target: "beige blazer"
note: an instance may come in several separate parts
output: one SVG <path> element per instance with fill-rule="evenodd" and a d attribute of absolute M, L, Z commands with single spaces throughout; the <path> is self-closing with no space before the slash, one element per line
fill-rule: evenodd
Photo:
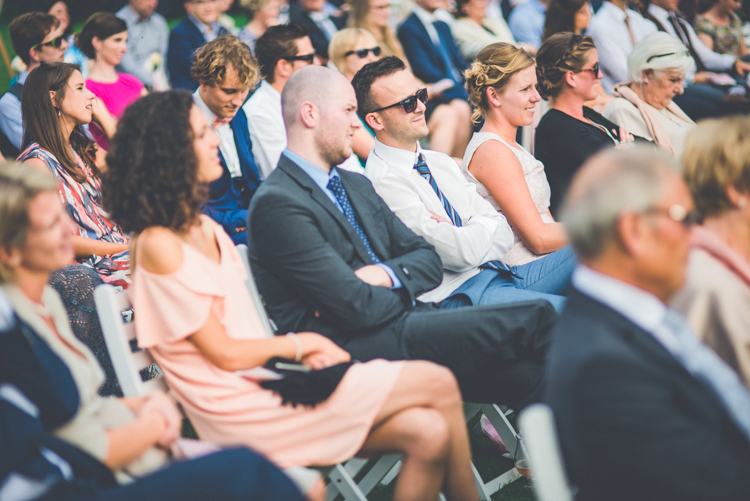
<path fill-rule="evenodd" d="M 691 326 L 702 340 L 714 349 L 719 356 L 738 373 L 747 386 L 750 387 L 750 288 L 745 281 L 723 263 L 704 249 L 694 248 L 690 254 L 686 285 L 673 301 L 673 305 L 685 315 Z"/>
<path fill-rule="evenodd" d="M 492 43 L 501 42 L 516 44 L 514 37 L 507 24 L 503 19 L 494 19 L 486 18 L 481 21 L 484 27 L 466 17 L 456 20 L 452 27 L 452 32 L 462 56 L 468 61 L 473 60 L 481 49 Z M 492 33 L 486 30 L 489 29 Z"/>
<path fill-rule="evenodd" d="M 115 397 L 103 397 L 98 394 L 99 389 L 105 380 L 105 375 L 94 354 L 72 332 L 64 306 L 56 291 L 47 285 L 43 293 L 43 301 L 60 336 L 55 333 L 38 313 L 34 305 L 18 287 L 10 284 L 2 284 L 1 286 L 19 317 L 33 329 L 66 364 L 72 375 L 78 389 L 80 401 L 78 412 L 71 421 L 54 431 L 55 435 L 75 445 L 101 461 L 107 456 L 109 445 L 107 430 L 119 427 L 135 420 L 136 416 L 121 400 Z M 118 481 L 124 483 L 153 471 L 167 463 L 169 459 L 163 450 L 153 447 L 124 469 L 114 472 Z"/>

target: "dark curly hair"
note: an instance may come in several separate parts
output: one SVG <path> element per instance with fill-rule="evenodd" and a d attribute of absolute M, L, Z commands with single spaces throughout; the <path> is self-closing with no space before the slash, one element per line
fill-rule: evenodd
<path fill-rule="evenodd" d="M 546 100 L 556 98 L 565 85 L 565 76 L 568 71 L 580 72 L 586 64 L 589 52 L 596 48 L 591 37 L 566 32 L 554 34 L 544 42 L 537 53 L 536 59 L 537 67 L 537 88 L 542 98 Z"/>
<path fill-rule="evenodd" d="M 193 145 L 194 136 L 189 116 L 193 105 L 192 95 L 186 91 L 170 91 L 161 93 L 153 93 L 140 99 L 128 107 L 118 123 L 116 135 L 112 140 L 107 158 L 108 169 L 102 177 L 102 196 L 105 208 L 125 232 L 139 233 L 150 226 L 161 226 L 177 231 L 183 230 L 195 221 L 207 196 L 207 186 L 197 183 L 198 162 Z"/>

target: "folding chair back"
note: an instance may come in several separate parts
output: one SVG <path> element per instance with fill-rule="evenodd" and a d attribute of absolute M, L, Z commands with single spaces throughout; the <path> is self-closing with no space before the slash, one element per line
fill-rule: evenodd
<path fill-rule="evenodd" d="M 249 251 L 247 245 L 241 244 L 236 246 L 236 248 L 241 257 L 247 273 L 246 285 L 248 290 L 255 305 L 261 321 L 266 329 L 268 337 L 273 337 L 277 329 L 276 325 L 273 322 L 268 316 L 265 309 L 265 305 L 259 292 L 253 275 L 249 260 Z"/>
<path fill-rule="evenodd" d="M 105 283 L 97 287 L 94 291 L 95 302 L 105 342 L 119 383 L 125 397 L 141 396 L 160 391 L 166 391 L 167 387 L 161 372 L 148 352 L 138 348 L 135 339 L 135 331 L 133 321 L 133 312 L 126 293 L 120 292 L 114 287 Z M 140 374 L 145 371 L 152 375 L 158 376 L 144 381 Z"/>
<path fill-rule="evenodd" d="M 534 492 L 538 501 L 573 501 L 574 497 L 565 471 L 555 427 L 553 414 L 550 408 L 543 404 L 534 404 L 522 411 L 519 417 L 519 422 L 528 454 L 534 478 Z"/>

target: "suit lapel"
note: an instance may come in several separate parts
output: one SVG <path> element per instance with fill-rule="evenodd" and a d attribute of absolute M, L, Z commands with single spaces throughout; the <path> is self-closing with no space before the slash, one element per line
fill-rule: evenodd
<path fill-rule="evenodd" d="M 380 221 L 373 217 L 371 208 L 364 198 L 360 196 L 354 186 L 349 181 L 350 177 L 350 173 L 339 169 L 340 178 L 349 198 L 349 201 L 358 217 L 361 228 L 367 237 L 370 245 L 372 249 L 382 260 L 386 260 L 390 254 L 383 244 L 381 236 L 387 234 L 386 230 L 380 231 Z M 369 260 L 371 260 L 363 244 L 362 249 Z"/>
<path fill-rule="evenodd" d="M 309 192 L 311 197 L 314 202 L 325 210 L 338 224 L 348 237 L 363 262 L 370 263 L 371 259 L 368 254 L 363 242 L 352 225 L 337 207 L 311 178 L 289 158 L 282 154 L 279 164 L 277 168 L 283 171 L 288 175 L 304 189 Z M 356 208 L 353 203 L 352 206 L 356 212 Z"/>

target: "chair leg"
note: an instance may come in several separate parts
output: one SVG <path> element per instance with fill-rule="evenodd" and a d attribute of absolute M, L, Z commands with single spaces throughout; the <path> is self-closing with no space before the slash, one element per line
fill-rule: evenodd
<path fill-rule="evenodd" d="M 345 501 L 367 501 L 367 499 L 343 465 L 338 464 L 331 469 L 328 475 L 330 482 L 328 486 L 328 494 L 327 499 L 331 501 L 336 498 L 337 493 L 341 495 Z"/>
<path fill-rule="evenodd" d="M 401 456 L 400 454 L 386 454 L 379 458 L 375 465 L 365 476 L 358 485 L 362 492 L 367 496 L 372 490 L 372 489 L 380 483 L 390 483 L 385 481 L 385 479 L 400 460 Z"/>
<path fill-rule="evenodd" d="M 511 456 L 515 453 L 517 446 L 516 432 L 506 417 L 506 415 L 496 404 L 487 404 L 482 406 L 482 411 L 488 419 L 500 436 L 510 452 Z"/>

